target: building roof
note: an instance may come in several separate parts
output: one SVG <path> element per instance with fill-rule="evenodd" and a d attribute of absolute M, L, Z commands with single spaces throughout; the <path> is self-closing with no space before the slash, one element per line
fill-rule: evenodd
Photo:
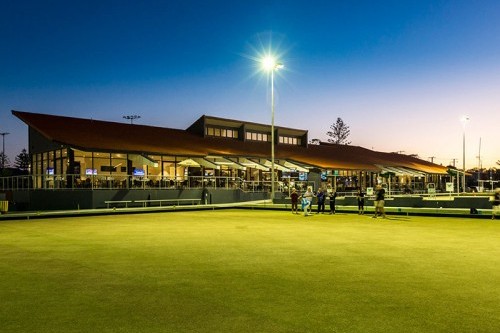
<path fill-rule="evenodd" d="M 12 110 L 13 114 L 47 139 L 55 143 L 86 151 L 102 151 L 170 155 L 195 157 L 216 156 L 257 158 L 270 159 L 271 143 L 255 141 L 247 142 L 230 138 L 204 137 L 185 130 L 133 124 L 121 123 L 18 111 Z M 293 161 L 299 163 L 324 169 L 382 171 L 384 166 L 389 167 L 401 167 L 433 174 L 445 174 L 448 168 L 403 154 L 379 152 L 356 146 L 321 143 L 320 145 L 299 146 L 283 144 L 275 144 L 275 158 Z"/>

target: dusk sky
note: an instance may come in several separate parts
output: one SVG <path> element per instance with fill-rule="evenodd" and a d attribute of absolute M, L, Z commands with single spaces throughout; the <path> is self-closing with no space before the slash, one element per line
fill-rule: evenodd
<path fill-rule="evenodd" d="M 478 166 L 479 141 L 483 167 L 493 167 L 500 156 L 500 0 L 464 1 L 333 1 L 208 1 L 181 0 L 159 1 L 44 1 L 2 0 L 0 8 L 0 132 L 11 132 L 6 138 L 6 151 L 12 163 L 23 148 L 28 148 L 27 126 L 10 113 L 14 110 L 125 122 L 124 115 L 140 115 L 139 124 L 184 129 L 201 116 L 206 115 L 263 123 L 271 123 L 270 93 L 267 79 L 255 59 L 272 49 L 286 67 L 276 77 L 276 125 L 309 130 L 309 138 L 327 139 L 326 132 L 339 116 L 350 127 L 352 144 L 380 151 L 416 154 L 426 160 L 433 156 L 435 163 L 449 165 L 455 157 L 458 168 L 462 166 L 462 115 L 468 115 L 470 119 L 466 126 L 466 168 Z"/>

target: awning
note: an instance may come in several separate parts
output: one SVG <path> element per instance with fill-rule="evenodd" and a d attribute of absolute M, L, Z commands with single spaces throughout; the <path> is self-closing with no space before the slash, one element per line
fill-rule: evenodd
<path fill-rule="evenodd" d="M 264 165 L 252 160 L 245 158 L 239 158 L 238 161 L 242 165 L 264 171 L 269 171 L 269 168 Z"/>
<path fill-rule="evenodd" d="M 184 159 L 183 161 L 176 163 L 180 166 L 191 167 L 199 167 L 201 166 L 212 169 L 220 169 L 220 166 L 204 158 L 187 158 L 189 159 Z"/>
<path fill-rule="evenodd" d="M 217 165 L 221 166 L 222 165 L 230 166 L 232 168 L 242 170 L 246 170 L 246 166 L 244 166 L 239 163 L 224 157 L 218 156 L 207 156 L 207 158 L 206 159 Z"/>
<path fill-rule="evenodd" d="M 279 161 L 280 165 L 282 165 L 292 170 L 294 170 L 300 172 L 309 172 L 309 169 L 306 168 L 299 165 L 295 163 L 293 163 L 289 161 L 283 161 L 285 162 Z"/>
<path fill-rule="evenodd" d="M 264 171 L 269 171 L 270 169 L 264 165 L 246 158 L 239 158 L 237 163 L 238 163 L 246 167 L 249 167 Z M 234 162 L 234 159 L 230 159 L 233 160 Z"/>
<path fill-rule="evenodd" d="M 192 166 L 199 167 L 200 165 L 199 163 L 192 159 L 186 159 L 178 163 L 177 164 L 181 166 L 185 166 L 187 167 Z"/>
<path fill-rule="evenodd" d="M 406 176 L 417 177 L 421 177 L 425 176 L 425 173 L 409 169 L 402 167 L 397 167 L 381 166 L 379 165 L 377 166 L 383 170 L 379 173 L 393 173 L 397 176 Z"/>
<path fill-rule="evenodd" d="M 220 166 L 204 158 L 193 158 L 192 160 L 199 164 L 200 166 L 204 166 L 205 168 L 216 169 L 220 169 Z"/>
<path fill-rule="evenodd" d="M 291 170 L 291 169 L 279 164 L 277 160 L 275 160 L 274 167 L 277 171 L 278 170 L 286 172 L 290 172 Z M 272 168 L 272 162 L 266 159 L 258 159 L 259 163 L 264 165 L 269 168 Z"/>
<path fill-rule="evenodd" d="M 145 165 L 153 167 L 158 167 L 158 161 L 153 160 L 153 159 L 148 156 L 144 154 L 130 154 L 128 158 L 135 164 L 138 165 Z"/>
<path fill-rule="evenodd" d="M 404 175 L 415 177 L 421 177 L 425 176 L 425 173 L 409 169 L 402 167 L 390 167 L 398 170 Z"/>

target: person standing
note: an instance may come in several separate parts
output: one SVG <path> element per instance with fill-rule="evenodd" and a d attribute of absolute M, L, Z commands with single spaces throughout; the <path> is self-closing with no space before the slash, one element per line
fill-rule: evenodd
<path fill-rule="evenodd" d="M 299 196 L 295 188 L 293 188 L 292 191 L 291 195 L 290 193 L 291 201 L 291 206 L 292 214 L 298 214 L 298 200 Z"/>
<path fill-rule="evenodd" d="M 358 212 L 359 215 L 363 215 L 364 213 L 364 205 L 365 198 L 364 200 L 365 193 L 361 190 L 363 189 L 359 188 L 357 194 Z"/>
<path fill-rule="evenodd" d="M 320 212 L 324 214 L 325 208 L 325 194 L 321 188 L 320 188 L 317 193 L 316 195 L 317 199 L 317 214 L 321 213 Z"/>
<path fill-rule="evenodd" d="M 335 190 L 335 189 L 332 188 L 330 194 L 329 192 L 329 197 L 330 213 L 328 214 L 335 214 L 336 209 L 335 208 L 337 193 Z"/>
<path fill-rule="evenodd" d="M 314 194 L 311 186 L 308 186 L 306 191 L 302 196 L 302 204 L 304 212 L 304 216 L 308 216 L 310 212 L 312 201 Z"/>
<path fill-rule="evenodd" d="M 377 219 L 377 215 L 381 215 L 384 219 L 386 217 L 385 215 L 385 211 L 384 207 L 385 203 L 385 189 L 379 186 L 378 189 L 376 196 L 375 203 L 375 215 L 372 217 Z"/>
<path fill-rule="evenodd" d="M 492 207 L 492 219 L 495 219 L 496 214 L 499 213 L 500 213 L 500 188 L 496 188 L 495 193 L 493 198 Z"/>

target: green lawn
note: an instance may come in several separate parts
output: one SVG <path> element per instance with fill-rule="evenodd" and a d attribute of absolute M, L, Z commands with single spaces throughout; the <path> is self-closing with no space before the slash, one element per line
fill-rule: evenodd
<path fill-rule="evenodd" d="M 226 210 L 222 211 L 199 211 L 0 222 L 0 331 L 5 332 L 315 332 L 500 332 L 500 221 L 430 217 L 394 217 L 378 219 L 350 214 L 324 215 L 305 217 L 281 211 Z"/>

